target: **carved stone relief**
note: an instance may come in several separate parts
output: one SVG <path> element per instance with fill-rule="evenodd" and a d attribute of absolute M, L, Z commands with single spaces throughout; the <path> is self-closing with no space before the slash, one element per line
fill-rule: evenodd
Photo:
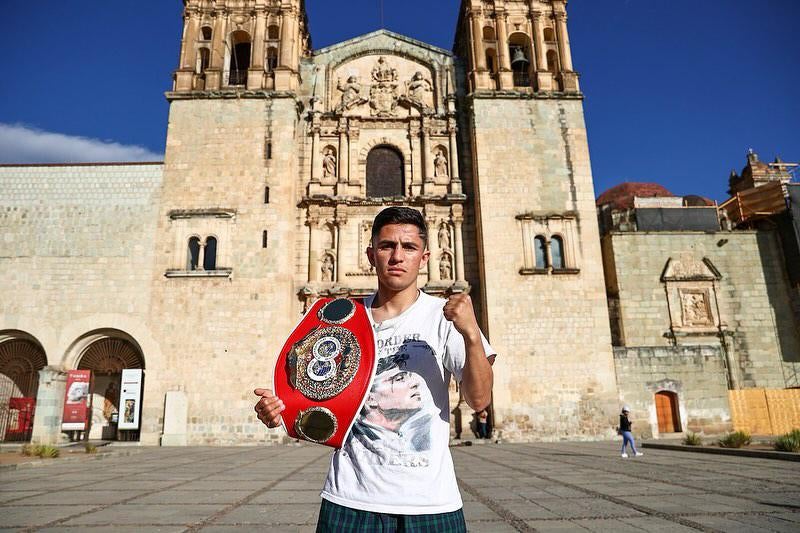
<path fill-rule="evenodd" d="M 434 161 L 434 177 L 449 177 L 449 168 L 448 161 L 445 155 L 443 150 L 440 148 L 436 150 Z"/>
<path fill-rule="evenodd" d="M 451 246 L 450 230 L 447 224 L 442 224 L 439 228 L 438 233 L 438 237 L 439 245 L 440 249 L 445 250 L 450 250 Z"/>
<path fill-rule="evenodd" d="M 700 290 L 679 290 L 684 327 L 685 326 L 691 327 L 704 326 L 713 326 L 713 321 L 707 292 Z"/>
<path fill-rule="evenodd" d="M 362 272 L 367 273 L 372 271 L 373 269 L 369 262 L 365 252 L 370 243 L 372 228 L 372 222 L 364 221 L 359 226 L 359 267 Z"/>
<path fill-rule="evenodd" d="M 440 279 L 444 281 L 452 281 L 452 259 L 450 253 L 445 253 L 441 255 L 439 267 L 440 275 Z"/>
<path fill-rule="evenodd" d="M 398 74 L 396 69 L 389 66 L 384 57 L 380 57 L 378 62 L 372 70 L 372 78 L 374 83 L 371 87 L 370 92 L 370 104 L 372 115 L 380 117 L 395 116 L 399 99 L 398 88 Z"/>
<path fill-rule="evenodd" d="M 334 277 L 334 271 L 335 261 L 330 254 L 325 254 L 322 262 L 321 269 L 321 280 L 324 282 L 332 282 Z"/>
<path fill-rule="evenodd" d="M 373 57 L 366 56 L 355 60 L 339 68 L 335 74 L 336 88 L 342 93 L 338 104 L 335 108 L 337 113 L 343 113 L 354 109 L 362 105 L 369 104 L 369 113 L 372 118 L 393 118 L 398 116 L 398 107 L 402 106 L 411 109 L 416 109 L 421 114 L 431 114 L 434 110 L 434 85 L 430 75 L 419 69 L 419 64 L 400 57 L 390 56 L 379 56 L 376 61 Z M 370 83 L 364 83 L 360 81 L 369 75 Z"/>
<path fill-rule="evenodd" d="M 323 177 L 337 177 L 337 159 L 335 154 L 335 150 L 331 147 L 326 147 L 324 151 L 323 164 Z"/>

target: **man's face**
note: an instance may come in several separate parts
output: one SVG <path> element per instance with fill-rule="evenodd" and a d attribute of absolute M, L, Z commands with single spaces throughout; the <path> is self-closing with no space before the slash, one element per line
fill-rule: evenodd
<path fill-rule="evenodd" d="M 421 377 L 417 374 L 403 370 L 395 369 L 378 377 L 376 385 L 370 393 L 371 407 L 376 408 L 384 414 L 388 419 L 395 419 L 409 416 L 422 407 Z"/>
<path fill-rule="evenodd" d="M 419 229 L 412 224 L 390 224 L 383 227 L 372 241 L 371 246 L 366 250 L 371 265 L 375 267 L 379 283 L 393 291 L 401 291 L 411 286 L 416 288 L 417 278 L 420 269 L 428 264 L 429 254 L 419 233 Z"/>

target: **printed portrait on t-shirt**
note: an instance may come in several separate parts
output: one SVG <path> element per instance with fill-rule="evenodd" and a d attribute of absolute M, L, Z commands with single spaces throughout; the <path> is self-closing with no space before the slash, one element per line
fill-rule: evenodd
<path fill-rule="evenodd" d="M 386 346 L 388 352 L 396 352 L 385 357 L 379 346 L 379 359 L 376 374 L 359 417 L 354 426 L 352 435 L 356 449 L 360 446 L 371 452 L 368 457 L 383 464 L 410 466 L 427 466 L 428 459 L 425 453 L 431 449 L 431 425 L 434 414 L 438 412 L 433 403 L 431 393 L 425 379 L 421 373 L 426 365 L 420 367 L 419 363 L 427 359 L 433 362 L 433 351 L 427 343 L 408 339 L 398 346 Z"/>

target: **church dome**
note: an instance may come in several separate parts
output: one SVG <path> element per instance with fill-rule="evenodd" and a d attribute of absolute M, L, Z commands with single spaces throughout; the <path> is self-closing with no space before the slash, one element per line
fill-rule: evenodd
<path fill-rule="evenodd" d="M 631 182 L 625 182 L 609 189 L 604 192 L 597 198 L 596 205 L 601 206 L 610 204 L 613 209 L 630 209 L 634 207 L 634 197 L 675 197 L 672 193 L 664 187 L 655 183 Z"/>
<path fill-rule="evenodd" d="M 708 198 L 697 195 L 688 195 L 683 197 L 684 205 L 688 207 L 707 207 L 716 205 L 714 201 Z"/>

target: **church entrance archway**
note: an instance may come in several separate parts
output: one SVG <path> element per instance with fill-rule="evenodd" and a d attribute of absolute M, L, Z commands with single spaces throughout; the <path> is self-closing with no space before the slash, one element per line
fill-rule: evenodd
<path fill-rule="evenodd" d="M 39 380 L 39 371 L 47 365 L 47 360 L 44 352 L 37 342 L 29 339 L 10 336 L 4 341 L 0 335 L 0 441 L 29 441 L 31 438 Z"/>
<path fill-rule="evenodd" d="M 655 394 L 656 410 L 659 432 L 660 434 L 681 432 L 678 397 L 675 392 L 662 391 Z"/>
<path fill-rule="evenodd" d="M 122 371 L 126 369 L 145 369 L 144 358 L 139 348 L 132 340 L 116 337 L 105 337 L 90 343 L 80 356 L 77 370 L 91 370 L 93 381 L 92 410 L 88 439 L 93 440 L 112 440 L 139 441 L 140 430 L 118 431 L 118 422 L 121 415 L 119 403 L 122 386 Z"/>
<path fill-rule="evenodd" d="M 389 146 L 381 145 L 374 148 L 370 151 L 367 157 L 366 184 L 367 182 L 367 198 L 379 198 L 405 196 L 403 157 L 399 151 Z"/>

